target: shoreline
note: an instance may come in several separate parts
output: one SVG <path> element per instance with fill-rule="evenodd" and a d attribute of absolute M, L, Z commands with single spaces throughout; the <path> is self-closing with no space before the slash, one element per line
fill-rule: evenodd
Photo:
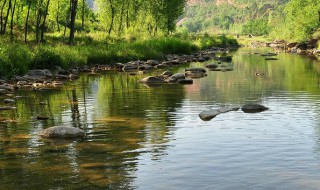
<path fill-rule="evenodd" d="M 120 72 L 126 72 L 132 75 L 144 74 L 153 70 L 161 70 L 166 71 L 170 69 L 170 67 L 177 66 L 192 62 L 204 62 L 213 59 L 223 61 L 231 58 L 225 55 L 230 51 L 240 47 L 236 46 L 234 47 L 228 47 L 224 48 L 220 47 L 214 47 L 210 48 L 190 54 L 166 54 L 162 59 L 141 61 L 142 60 L 131 61 L 124 63 L 116 63 L 108 65 L 103 65 L 97 64 L 91 66 L 87 65 L 79 67 L 75 67 L 67 70 L 62 69 L 60 66 L 55 66 L 54 70 L 50 71 L 49 69 L 37 69 L 29 70 L 24 76 L 14 76 L 13 78 L 6 80 L 0 79 L 0 96 L 3 96 L 14 93 L 15 90 L 22 89 L 41 90 L 58 88 L 64 85 L 64 83 L 77 80 L 81 74 L 92 74 L 94 75 L 101 72 L 111 71 Z M 218 54 L 224 55 L 220 57 L 215 56 Z M 177 82 L 176 80 L 171 82 Z"/>
<path fill-rule="evenodd" d="M 317 48 L 317 43 L 320 43 L 317 39 L 311 39 L 311 40 L 303 42 L 292 42 L 290 43 L 283 40 L 278 40 L 280 41 L 275 40 L 271 42 L 267 42 L 255 41 L 251 42 L 250 45 L 252 47 L 270 47 L 275 49 L 275 51 L 283 51 L 286 53 L 292 53 L 302 55 L 310 56 L 316 58 L 318 58 L 318 61 L 320 61 L 320 49 Z"/>

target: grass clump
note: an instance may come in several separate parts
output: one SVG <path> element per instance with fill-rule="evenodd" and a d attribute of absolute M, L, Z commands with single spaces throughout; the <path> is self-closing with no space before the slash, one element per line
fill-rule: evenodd
<path fill-rule="evenodd" d="M 8 78 L 12 77 L 16 75 L 20 75 L 26 73 L 29 69 L 33 56 L 31 51 L 28 47 L 17 44 L 11 44 L 13 45 L 2 46 L 0 49 L 0 75 L 4 78 Z"/>

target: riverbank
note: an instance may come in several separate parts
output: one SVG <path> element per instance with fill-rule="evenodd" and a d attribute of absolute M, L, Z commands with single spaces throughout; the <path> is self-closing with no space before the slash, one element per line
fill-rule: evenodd
<path fill-rule="evenodd" d="M 238 47 L 237 40 L 225 37 L 227 36 L 191 35 L 175 35 L 175 36 L 151 38 L 145 39 L 132 39 L 124 40 L 116 39 L 105 41 L 98 41 L 88 38 L 78 39 L 77 45 L 71 47 L 63 44 L 54 44 L 28 45 L 17 42 L 13 43 L 7 42 L 2 42 L 0 46 L 0 75 L 2 79 L 9 79 L 15 76 L 26 74 L 29 70 L 36 69 L 47 69 L 53 71 L 58 67 L 67 70 L 79 67 L 98 65 L 111 65 L 120 62 L 125 62 L 137 60 L 159 59 L 163 59 L 166 54 L 190 54 L 211 47 Z"/>
<path fill-rule="evenodd" d="M 302 42 L 288 42 L 283 40 L 263 41 L 254 41 L 254 40 L 250 42 L 249 46 L 254 47 L 270 47 L 274 48 L 276 52 L 294 53 L 302 55 L 312 56 L 313 57 L 320 61 L 320 41 L 317 39 L 310 39 L 310 40 Z"/>
<path fill-rule="evenodd" d="M 131 72 L 131 74 L 141 74 L 154 69 L 162 69 L 191 62 L 203 62 L 210 59 L 231 59 L 226 56 L 220 57 L 216 57 L 217 53 L 224 55 L 229 51 L 229 48 L 236 48 L 238 45 L 236 41 L 224 36 L 214 37 L 203 35 L 188 41 L 184 39 L 176 37 L 172 37 L 157 39 L 150 39 L 143 43 L 139 42 L 114 44 L 103 47 L 101 44 L 95 48 L 92 45 L 88 46 L 77 46 L 73 47 L 65 46 L 45 46 L 27 47 L 26 45 L 18 44 L 9 45 L 4 49 L 2 49 L 2 53 L 0 57 L 1 75 L 3 78 L 0 82 L 0 94 L 8 94 L 19 88 L 23 88 L 40 89 L 60 87 L 65 81 L 76 80 L 81 73 L 95 74 L 102 71 L 109 71 L 111 70 L 125 72 Z"/>

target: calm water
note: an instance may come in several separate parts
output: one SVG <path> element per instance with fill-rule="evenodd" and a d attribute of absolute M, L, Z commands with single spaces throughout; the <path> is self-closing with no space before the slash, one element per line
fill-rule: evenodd
<path fill-rule="evenodd" d="M 243 52 L 268 52 L 263 49 L 241 49 L 234 53 L 234 62 L 224 65 L 235 70 L 227 72 L 209 72 L 207 77 L 194 80 L 194 85 L 164 85 L 156 87 L 148 87 L 136 82 L 144 76 L 132 76 L 125 73 L 107 73 L 94 76 L 83 75 L 77 82 L 68 84 L 62 88 L 48 91 L 35 91 L 25 90 L 17 91 L 13 96 L 24 96 L 16 99 L 17 110 L 0 112 L 0 189 L 121 189 L 162 190 L 199 189 L 203 190 L 224 189 L 320 189 L 320 88 L 319 84 L 320 74 L 320 64 L 307 58 L 296 55 L 280 54 L 277 61 L 265 61 L 263 57 Z M 38 133 L 41 129 L 57 125 L 80 127 L 86 131 L 86 138 L 81 140 L 47 140 L 39 138 Z M 231 105 L 243 105 L 247 103 L 259 103 L 271 108 L 263 113 L 249 114 L 238 111 L 222 114 L 210 121 L 202 121 L 198 115 L 201 111 Z M 180 67 L 169 68 L 175 72 L 184 71 L 184 67 L 204 67 L 206 63 L 193 63 Z M 37 121 L 36 116 L 47 116 L 51 119 L 47 121 Z M 255 72 L 264 73 L 256 77 Z"/>

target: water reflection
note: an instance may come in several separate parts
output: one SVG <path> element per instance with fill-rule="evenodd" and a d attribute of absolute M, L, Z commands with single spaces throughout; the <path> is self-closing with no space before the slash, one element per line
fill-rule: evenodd
<path fill-rule="evenodd" d="M 143 76 L 109 72 L 95 75 L 84 75 L 75 83 L 70 83 L 60 88 L 43 91 L 20 90 L 13 96 L 17 96 L 15 105 L 17 109 L 0 112 L 0 171 L 1 189 L 36 189 L 41 186 L 45 189 L 85 189 L 195 189 L 251 187 L 252 183 L 246 183 L 246 179 L 251 178 L 260 183 L 262 188 L 273 188 L 282 183 L 282 188 L 309 188 L 304 182 L 291 183 L 289 179 L 295 179 L 299 175 L 307 182 L 320 175 L 317 164 L 319 160 L 319 122 L 316 118 L 319 113 L 319 66 L 311 60 L 297 55 L 279 54 L 277 60 L 269 62 L 255 52 L 265 53 L 270 50 L 241 49 L 247 53 L 234 52 L 233 62 L 219 64 L 222 69 L 218 71 L 208 71 L 206 77 L 195 79 L 193 85 L 168 84 L 157 86 L 145 86 L 137 82 Z M 265 104 L 272 109 L 260 114 L 245 114 L 240 111 L 223 114 L 209 122 L 202 122 L 197 115 L 203 110 L 231 105 L 241 105 L 251 102 Z M 40 130 L 55 125 L 64 125 L 82 128 L 87 132 L 84 140 L 68 141 L 40 139 L 37 134 Z M 170 68 L 175 72 L 184 72 L 185 67 L 201 67 L 218 62 L 214 60 L 204 63 L 192 63 L 185 66 Z M 307 162 L 311 165 L 296 169 L 294 165 Z M 50 120 L 37 120 L 36 116 L 47 116 Z M 273 176 L 279 177 L 268 184 L 265 179 L 272 180 Z M 313 181 L 311 188 L 319 185 Z M 260 172 L 265 170 L 265 176 Z"/>

